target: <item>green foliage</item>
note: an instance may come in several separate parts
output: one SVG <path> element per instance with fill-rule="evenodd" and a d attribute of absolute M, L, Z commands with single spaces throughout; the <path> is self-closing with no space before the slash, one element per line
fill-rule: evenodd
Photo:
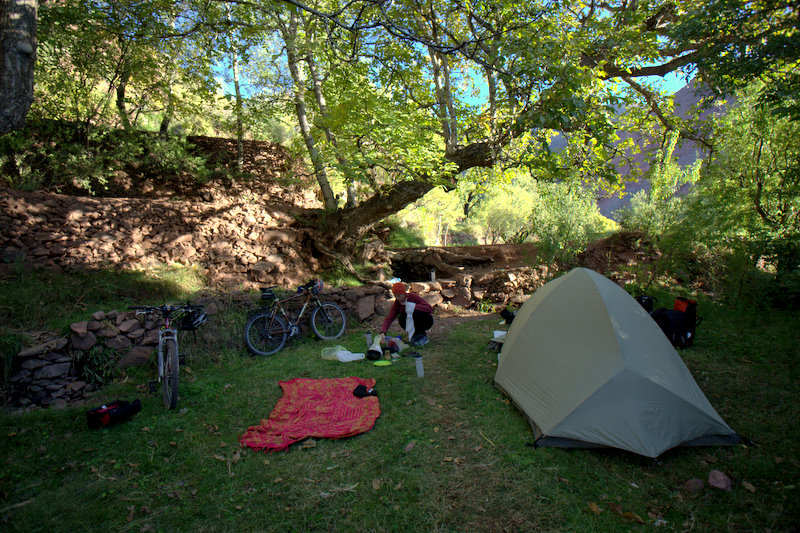
<path fill-rule="evenodd" d="M 426 242 L 424 238 L 413 226 L 406 222 L 397 220 L 393 218 L 385 221 L 386 225 L 390 228 L 388 246 L 397 248 L 425 246 Z"/>
<path fill-rule="evenodd" d="M 0 166 L 3 170 L 2 179 L 8 187 L 23 189 L 56 189 L 102 194 L 114 186 L 113 179 L 117 173 L 124 173 L 136 180 L 154 176 L 167 180 L 186 176 L 200 183 L 204 182 L 212 172 L 204 156 L 195 153 L 191 144 L 181 137 L 163 137 L 158 135 L 117 130 L 84 129 L 73 124 L 48 121 L 31 121 L 26 128 L 0 137 Z"/>
<path fill-rule="evenodd" d="M 103 384 L 113 379 L 117 371 L 117 367 L 118 355 L 113 351 L 103 346 L 97 345 L 86 351 L 77 351 L 73 357 L 73 363 L 79 374 L 86 381 Z"/>
<path fill-rule="evenodd" d="M 635 194 L 631 200 L 629 206 L 620 212 L 620 226 L 625 231 L 642 234 L 649 239 L 656 239 L 662 235 L 670 233 L 678 222 L 684 219 L 684 206 L 680 194 L 681 188 L 687 184 L 692 184 L 697 180 L 701 166 L 699 161 L 691 167 L 683 168 L 679 165 L 673 155 L 678 138 L 677 132 L 673 132 L 660 151 L 651 162 L 650 169 L 646 176 L 649 182 L 649 188 Z"/>
<path fill-rule="evenodd" d="M 418 242 L 433 246 L 447 245 L 450 241 L 452 232 L 457 225 L 461 208 L 461 204 L 458 195 L 446 191 L 440 187 L 436 187 L 418 201 L 397 213 L 396 217 L 400 220 L 405 220 L 409 227 L 413 227 L 413 231 L 419 235 Z"/>
<path fill-rule="evenodd" d="M 509 171 L 503 176 L 504 180 L 481 194 L 481 198 L 471 215 L 469 221 L 475 233 L 481 238 L 482 242 L 489 244 L 504 243 L 518 243 L 525 242 L 532 232 L 532 228 L 529 222 L 529 216 L 535 209 L 539 200 L 535 184 L 529 175 Z"/>
<path fill-rule="evenodd" d="M 554 260 L 569 264 L 575 257 L 589 242 L 608 230 L 614 224 L 599 213 L 593 192 L 575 184 L 563 183 L 539 183 L 537 189 L 538 201 L 536 206 L 530 214 L 529 222 L 531 230 L 530 239 L 536 243 L 540 256 L 547 262 Z"/>

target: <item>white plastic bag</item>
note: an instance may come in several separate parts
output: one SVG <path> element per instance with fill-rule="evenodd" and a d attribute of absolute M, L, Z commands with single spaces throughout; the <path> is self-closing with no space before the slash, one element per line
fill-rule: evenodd
<path fill-rule="evenodd" d="M 335 345 L 337 346 L 322 348 L 321 355 L 322 359 L 327 360 L 337 360 L 337 354 L 339 351 L 346 350 L 345 346 L 339 345 Z"/>
<path fill-rule="evenodd" d="M 364 359 L 366 354 L 362 353 L 353 353 L 349 351 L 345 350 L 341 350 L 336 353 L 337 359 L 341 362 L 350 362 Z"/>

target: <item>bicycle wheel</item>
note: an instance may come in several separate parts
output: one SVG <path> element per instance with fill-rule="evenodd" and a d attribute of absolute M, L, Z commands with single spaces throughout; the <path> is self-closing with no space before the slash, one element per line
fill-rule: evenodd
<path fill-rule="evenodd" d="M 168 409 L 173 409 L 177 406 L 178 394 L 179 358 L 177 342 L 171 339 L 164 340 L 164 370 L 162 384 L 162 395 L 165 407 Z"/>
<path fill-rule="evenodd" d="M 285 345 L 287 338 L 287 327 L 285 322 L 281 317 L 276 316 L 270 320 L 270 311 L 268 310 L 262 313 L 254 315 L 248 322 L 245 328 L 244 336 L 247 348 L 255 355 L 268 356 L 277 352 Z"/>
<path fill-rule="evenodd" d="M 338 338 L 344 333 L 347 320 L 344 310 L 336 304 L 329 302 L 325 302 L 314 309 L 311 318 L 311 325 L 314 332 L 319 338 L 326 340 L 330 340 Z"/>

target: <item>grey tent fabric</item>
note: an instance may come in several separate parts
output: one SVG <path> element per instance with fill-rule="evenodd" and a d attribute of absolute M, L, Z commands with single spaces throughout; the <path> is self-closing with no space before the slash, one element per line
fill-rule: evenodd
<path fill-rule="evenodd" d="M 670 448 L 683 445 L 736 444 L 739 438 L 717 413 L 696 383 L 680 357 L 652 318 L 627 292 L 605 277 L 589 269 L 577 268 L 542 287 L 521 307 L 509 329 L 499 359 L 495 383 L 529 419 L 539 445 L 570 447 L 614 447 L 655 458 Z"/>

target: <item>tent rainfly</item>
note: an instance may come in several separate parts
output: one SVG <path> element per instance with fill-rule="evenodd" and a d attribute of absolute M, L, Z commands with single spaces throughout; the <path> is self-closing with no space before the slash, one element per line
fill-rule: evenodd
<path fill-rule="evenodd" d="M 539 446 L 574 447 L 613 447 L 655 458 L 672 447 L 736 444 L 740 439 L 717 413 L 698 386 L 677 352 L 652 318 L 627 292 L 605 277 L 589 269 L 578 268 L 544 285 L 521 307 L 509 329 L 499 360 L 495 383 L 528 418 Z"/>

